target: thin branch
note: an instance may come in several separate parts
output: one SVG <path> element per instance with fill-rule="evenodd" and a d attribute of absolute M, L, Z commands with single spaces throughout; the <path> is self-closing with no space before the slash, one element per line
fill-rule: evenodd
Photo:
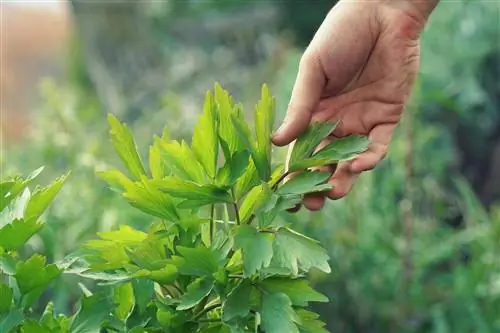
<path fill-rule="evenodd" d="M 221 305 L 221 303 L 216 303 L 211 305 L 210 305 L 205 308 L 193 317 L 192 321 L 198 321 L 202 316 L 211 311 L 220 307 Z"/>
<path fill-rule="evenodd" d="M 210 236 L 210 244 L 214 243 L 213 242 L 214 232 L 215 225 L 214 220 L 215 208 L 215 204 L 212 204 L 211 206 L 210 223 L 209 228 L 211 229 L 209 230 Z"/>
<path fill-rule="evenodd" d="M 239 209 L 236 201 L 236 197 L 234 192 L 234 188 L 231 188 L 231 193 L 233 200 L 233 207 L 235 212 L 236 220 L 237 224 L 240 225 L 241 223 L 240 217 L 239 214 Z"/>
<path fill-rule="evenodd" d="M 272 188 L 273 191 L 277 189 L 278 185 L 288 176 L 291 174 L 289 173 L 291 172 L 287 171 L 283 173 L 273 185 Z"/>

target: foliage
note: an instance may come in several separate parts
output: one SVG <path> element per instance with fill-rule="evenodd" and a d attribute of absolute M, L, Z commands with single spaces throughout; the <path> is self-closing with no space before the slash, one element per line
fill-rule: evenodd
<path fill-rule="evenodd" d="M 203 113 L 197 125 L 190 145 L 183 141 L 170 140 L 167 135 L 155 138 L 151 148 L 148 168 L 143 164 L 130 130 L 112 115 L 108 117 L 112 142 L 127 171 L 128 176 L 116 169 L 107 170 L 99 173 L 113 189 L 119 190 L 132 206 L 159 219 L 146 233 L 123 224 L 118 230 L 99 233 L 99 239 L 88 241 L 81 250 L 57 264 L 48 264 L 43 256 L 36 254 L 24 261 L 16 257 L 15 251 L 43 226 L 37 219 L 60 189 L 66 177 L 62 177 L 48 187 L 30 192 L 24 189 L 39 172 L 24 179 L 18 178 L 2 183 L 5 210 L 2 216 L 9 219 L 0 231 L 10 237 L 2 237 L 2 273 L 5 277 L 2 287 L 2 331 L 9 332 L 93 332 L 102 329 L 125 332 L 327 332 L 316 314 L 302 309 L 312 302 L 327 302 L 328 298 L 313 290 L 305 278 L 312 269 L 330 273 L 328 257 L 318 242 L 295 231 L 277 217 L 295 204 L 304 194 L 329 188 L 325 183 L 328 178 L 323 172 L 307 171 L 282 184 L 289 171 L 271 162 L 270 136 L 274 125 L 274 100 L 265 85 L 256 108 L 256 124 L 254 133 L 246 125 L 240 105 L 234 104 L 229 93 L 216 84 L 214 93 L 207 94 Z M 96 281 L 105 287 L 94 294 L 81 284 L 84 295 L 78 312 L 70 317 L 53 315 L 51 302 L 42 318 L 30 318 L 31 306 L 45 291 L 50 283 L 63 272 Z M 343 154 L 342 159 L 351 158 L 362 149 L 355 139 L 353 148 L 341 146 L 354 153 Z M 298 141 L 309 141 L 314 132 L 307 132 Z M 304 159 L 312 156 L 312 150 L 299 152 Z M 330 131 L 323 131 L 322 136 L 327 136 Z"/>

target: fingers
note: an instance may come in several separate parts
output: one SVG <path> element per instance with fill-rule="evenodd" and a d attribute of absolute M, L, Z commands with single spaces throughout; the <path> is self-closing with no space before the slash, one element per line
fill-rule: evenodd
<path fill-rule="evenodd" d="M 273 137 L 273 143 L 279 146 L 283 146 L 288 144 L 294 140 L 304 131 L 308 128 L 313 111 L 316 107 L 319 101 L 326 81 L 322 67 L 317 57 L 311 52 L 306 51 L 301 61 L 297 78 L 293 88 L 292 95 L 284 122 L 276 132 Z"/>
<path fill-rule="evenodd" d="M 334 174 L 328 183 L 332 185 L 332 188 L 327 194 L 328 197 L 335 200 L 345 197 L 352 189 L 356 180 L 357 180 L 360 174 L 356 173 L 351 170 L 351 161 L 347 161 L 339 164 Z"/>
<path fill-rule="evenodd" d="M 371 170 L 384 159 L 387 153 L 389 144 L 391 141 L 396 124 L 394 123 L 388 123 L 375 126 L 370 133 L 369 138 L 371 143 L 367 151 L 364 152 L 354 159 L 351 164 L 351 171 L 355 173 Z"/>

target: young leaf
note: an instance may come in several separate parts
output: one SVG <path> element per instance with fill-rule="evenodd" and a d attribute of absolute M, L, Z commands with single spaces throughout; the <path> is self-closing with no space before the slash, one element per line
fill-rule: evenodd
<path fill-rule="evenodd" d="M 240 176 L 243 174 L 248 167 L 249 163 L 249 158 L 250 154 L 247 150 L 243 150 L 233 154 L 230 159 L 226 160 L 224 165 L 219 171 L 217 175 L 217 179 L 216 184 L 222 187 L 232 187 Z"/>
<path fill-rule="evenodd" d="M 59 192 L 67 178 L 70 174 L 66 174 L 55 181 L 51 184 L 44 188 L 35 190 L 30 199 L 24 211 L 24 218 L 27 219 L 33 218 L 38 219 Z"/>
<path fill-rule="evenodd" d="M 302 309 L 296 311 L 299 318 L 299 325 L 301 333 L 330 333 L 324 328 L 325 324 L 322 321 L 318 320 L 319 316 L 318 314 Z"/>
<path fill-rule="evenodd" d="M 247 225 L 243 225 L 238 228 L 235 235 L 234 244 L 234 249 L 236 250 L 241 249 L 242 251 L 244 266 L 244 276 L 249 277 L 256 273 L 259 269 L 266 267 L 270 264 L 273 253 L 272 245 L 273 243 L 273 235 L 269 233 L 260 233 L 253 227 Z"/>
<path fill-rule="evenodd" d="M 370 140 L 364 136 L 352 135 L 350 136 L 333 140 L 331 143 L 313 155 L 314 158 L 318 158 L 320 159 L 327 158 L 338 161 L 352 158 L 355 155 L 365 151 L 368 147 Z"/>
<path fill-rule="evenodd" d="M 188 286 L 185 294 L 181 297 L 179 305 L 177 307 L 177 311 L 187 310 L 192 308 L 198 304 L 203 298 L 210 294 L 214 286 L 214 281 L 212 277 L 203 277 L 195 280 Z"/>
<path fill-rule="evenodd" d="M 321 142 L 324 139 L 331 133 L 334 131 L 338 123 L 339 122 L 333 123 L 324 122 L 312 124 L 307 131 L 298 138 L 295 143 L 290 157 L 289 166 L 289 170 L 294 169 L 296 163 L 308 158 L 311 156 L 314 150 Z"/>
<path fill-rule="evenodd" d="M 113 146 L 124 164 L 135 179 L 138 180 L 146 174 L 142 161 L 137 151 L 137 147 L 130 130 L 125 124 L 120 123 L 118 119 L 113 114 L 108 114 L 108 121 L 110 128 L 110 133 Z"/>
<path fill-rule="evenodd" d="M 232 199 L 227 190 L 221 188 L 214 185 L 200 185 L 193 182 L 183 180 L 173 177 L 167 177 L 161 180 L 150 181 L 150 184 L 167 193 L 178 198 L 195 201 L 199 201 L 201 206 L 205 204 L 218 203 L 225 203 L 223 202 L 231 203 Z"/>
<path fill-rule="evenodd" d="M 166 285 L 171 284 L 176 280 L 178 273 L 177 267 L 176 266 L 167 264 L 166 266 L 162 268 L 157 270 L 151 271 L 150 276 L 151 279 L 158 283 Z"/>
<path fill-rule="evenodd" d="M 114 292 L 113 299 L 117 306 L 114 311 L 117 318 L 123 322 L 125 322 L 132 313 L 135 305 L 134 291 L 131 283 L 124 283 L 119 285 L 114 288 Z"/>
<path fill-rule="evenodd" d="M 170 174 L 171 170 L 168 163 L 162 157 L 162 148 L 161 148 L 163 144 L 167 144 L 169 140 L 168 136 L 168 132 L 164 131 L 162 138 L 155 136 L 153 139 L 153 143 L 150 147 L 149 152 L 149 167 L 151 175 L 153 179 L 161 179 Z"/>
<path fill-rule="evenodd" d="M 81 333 L 100 332 L 101 324 L 108 318 L 112 308 L 112 306 L 108 298 L 103 295 L 97 294 L 91 296 L 85 297 L 81 300 L 80 308 L 73 318 L 70 325 L 70 333 Z"/>
<path fill-rule="evenodd" d="M 27 186 L 43 171 L 44 167 L 40 167 L 34 171 L 30 174 L 24 179 L 17 177 L 10 180 L 1 182 L 0 187 L 0 211 L 3 211 L 6 206 L 20 194 L 24 191 Z"/>
<path fill-rule="evenodd" d="M 300 321 L 292 307 L 292 304 L 288 296 L 282 293 L 275 293 L 273 294 L 270 293 L 262 295 L 261 313 L 262 325 L 265 332 L 280 333 L 300 333 L 296 323 Z"/>
<path fill-rule="evenodd" d="M 216 170 L 218 154 L 218 119 L 216 111 L 216 107 L 214 99 L 211 93 L 207 91 L 203 112 L 194 128 L 194 132 L 192 140 L 192 148 L 199 161 L 203 166 L 208 176 L 212 179 L 216 176 Z"/>
<path fill-rule="evenodd" d="M 331 185 L 325 183 L 331 175 L 331 173 L 318 171 L 304 171 L 293 177 L 282 185 L 277 191 L 277 194 L 282 195 L 299 195 L 308 193 L 319 192 L 331 189 Z"/>
<path fill-rule="evenodd" d="M 167 143 L 160 141 L 161 144 L 159 149 L 164 163 L 168 166 L 174 175 L 181 179 L 195 182 L 201 184 L 203 184 L 207 182 L 206 174 L 204 169 L 189 146 L 183 141 L 180 142 L 174 141 Z"/>
<path fill-rule="evenodd" d="M 258 185 L 260 182 L 259 176 L 254 163 L 253 159 L 249 159 L 249 164 L 247 168 L 243 174 L 237 181 L 235 185 L 235 195 L 237 200 L 239 200 L 249 192 L 253 187 Z"/>
<path fill-rule="evenodd" d="M 43 223 L 39 223 L 35 218 L 32 218 L 28 220 L 20 219 L 22 220 L 14 219 L 11 224 L 8 224 L 0 228 L 0 246 L 6 250 L 16 250 L 22 246 L 45 225 Z"/>
<path fill-rule="evenodd" d="M 223 321 L 228 322 L 237 317 L 244 318 L 249 314 L 250 310 L 250 296 L 252 289 L 252 285 L 249 280 L 244 280 L 229 294 L 227 300 L 223 303 L 222 316 Z"/>
<path fill-rule="evenodd" d="M 288 296 L 294 306 L 299 306 L 304 307 L 308 306 L 308 302 L 328 302 L 328 298 L 316 291 L 309 285 L 307 280 L 301 279 L 294 279 L 278 277 L 273 277 L 264 280 L 259 284 L 262 288 L 270 293 L 282 293 Z"/>
<path fill-rule="evenodd" d="M 13 291 L 12 290 L 8 285 L 0 283 L 0 314 L 4 313 L 9 312 L 10 309 L 12 304 Z"/>
<path fill-rule="evenodd" d="M 330 267 L 328 263 L 329 258 L 324 249 L 314 240 L 291 230 L 286 228 L 282 228 L 276 233 L 276 237 L 273 246 L 274 253 L 271 265 L 273 267 L 285 268 L 291 271 L 293 275 L 297 275 L 299 272 L 306 272 L 314 267 L 326 273 L 330 273 Z"/>
<path fill-rule="evenodd" d="M 269 187 L 266 183 L 254 187 L 248 194 L 243 201 L 240 208 L 240 216 L 242 223 L 247 222 L 252 215 L 252 214 L 256 213 L 259 209 L 267 204 L 272 204 L 272 200 L 270 203 L 273 194 Z"/>
<path fill-rule="evenodd" d="M 97 172 L 97 175 L 103 179 L 109 186 L 112 189 L 116 191 L 123 191 L 128 188 L 133 188 L 134 184 L 130 179 L 118 170 L 114 169 L 109 170 Z"/>
<path fill-rule="evenodd" d="M 46 258 L 40 255 L 36 254 L 24 262 L 21 261 L 16 264 L 16 271 L 14 276 L 16 279 L 22 298 L 22 306 L 25 307 L 31 305 L 45 290 L 48 286 L 61 272 L 55 264 L 46 265 Z"/>
<path fill-rule="evenodd" d="M 271 133 L 274 127 L 275 115 L 275 99 L 271 96 L 267 85 L 263 85 L 262 89 L 261 98 L 256 107 L 255 117 L 256 143 L 254 158 L 255 164 L 259 173 L 261 180 L 268 181 L 271 174 Z"/>
<path fill-rule="evenodd" d="M 217 253 L 210 249 L 205 247 L 192 248 L 182 247 L 180 246 L 176 248 L 185 260 L 179 268 L 179 273 L 185 275 L 198 276 L 202 277 L 214 274 L 218 270 L 219 266 L 219 257 Z"/>

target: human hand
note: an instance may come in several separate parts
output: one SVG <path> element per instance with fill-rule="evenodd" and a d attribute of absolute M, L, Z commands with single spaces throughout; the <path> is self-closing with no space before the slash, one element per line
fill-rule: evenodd
<path fill-rule="evenodd" d="M 409 0 L 376 0 L 360 2 L 341 0 L 329 13 L 302 57 L 288 110 L 283 124 L 273 136 L 273 142 L 280 146 L 289 144 L 308 127 L 311 122 L 341 120 L 340 124 L 330 136 L 327 143 L 337 138 L 354 134 L 368 136 L 371 142 L 369 149 L 354 159 L 328 168 L 334 173 L 329 181 L 333 188 L 330 192 L 305 196 L 303 203 L 309 210 L 317 210 L 323 207 L 326 197 L 337 199 L 349 193 L 361 172 L 373 169 L 385 156 L 395 128 L 400 120 L 403 109 L 408 99 L 417 74 L 419 63 L 419 35 L 428 16 L 434 7 L 426 7 L 415 5 Z"/>

